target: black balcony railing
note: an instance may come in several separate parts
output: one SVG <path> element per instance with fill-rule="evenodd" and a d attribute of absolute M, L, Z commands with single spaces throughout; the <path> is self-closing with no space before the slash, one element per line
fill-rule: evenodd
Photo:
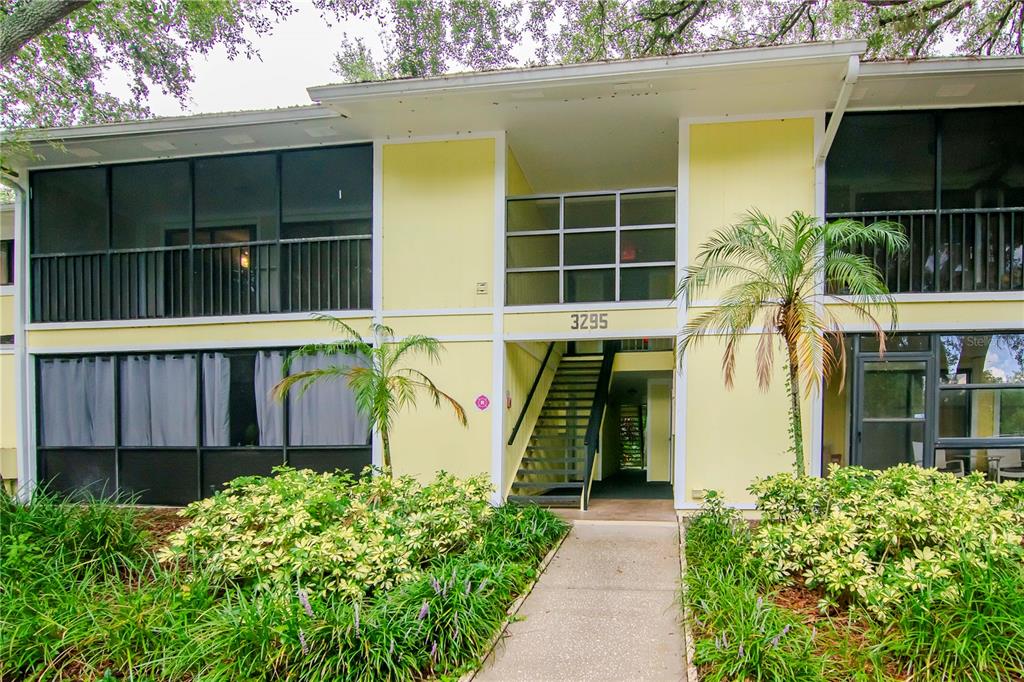
<path fill-rule="evenodd" d="M 367 309 L 371 307 L 371 238 L 362 236 L 248 242 L 32 256 L 32 318 L 34 322 L 114 320 L 239 315 L 326 310 Z"/>
<path fill-rule="evenodd" d="M 888 257 L 882 248 L 865 247 L 855 251 L 872 258 L 892 293 L 979 292 L 1024 291 L 1024 207 L 1011 208 L 967 209 L 843 213 L 829 214 L 828 219 L 848 218 L 864 222 L 889 221 L 901 224 L 909 240 L 909 248 L 897 257 Z"/>

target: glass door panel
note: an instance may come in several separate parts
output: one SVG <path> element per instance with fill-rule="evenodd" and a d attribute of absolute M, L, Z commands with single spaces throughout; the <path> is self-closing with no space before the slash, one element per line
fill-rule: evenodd
<path fill-rule="evenodd" d="M 872 469 L 882 469 L 902 463 L 911 463 L 924 466 L 927 440 L 927 392 L 928 360 L 881 361 L 867 360 L 859 363 L 861 392 L 860 401 L 858 439 L 858 460 L 860 465 Z"/>

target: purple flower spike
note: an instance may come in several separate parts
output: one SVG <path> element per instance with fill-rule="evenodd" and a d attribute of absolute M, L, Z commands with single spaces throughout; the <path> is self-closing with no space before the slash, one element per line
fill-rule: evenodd
<path fill-rule="evenodd" d="M 436 577 L 431 577 L 431 583 L 432 587 L 436 594 L 440 594 L 441 591 L 441 587 Z"/>
<path fill-rule="evenodd" d="M 738 657 L 742 658 L 744 654 L 744 648 L 742 642 L 739 646 L 738 653 Z"/>
<path fill-rule="evenodd" d="M 438 642 L 434 641 L 431 648 L 430 655 L 431 659 L 434 659 L 436 655 L 437 649 L 437 643 Z"/>
<path fill-rule="evenodd" d="M 314 618 L 314 613 L 312 609 L 309 601 L 308 594 L 304 589 L 299 589 L 297 594 L 300 601 L 306 613 L 310 618 Z"/>
<path fill-rule="evenodd" d="M 465 585 L 464 594 L 467 595 L 470 593 L 471 589 L 471 584 L 469 580 L 467 578 Z"/>
<path fill-rule="evenodd" d="M 309 651 L 307 643 L 302 630 L 299 630 L 299 638 L 302 650 L 304 655 L 308 655 Z"/>
<path fill-rule="evenodd" d="M 771 644 L 772 648 L 777 648 L 778 645 L 780 640 L 780 635 L 777 635 L 772 639 Z"/>
<path fill-rule="evenodd" d="M 360 609 L 359 604 L 357 601 L 354 605 L 354 623 L 355 627 L 356 635 L 359 636 L 360 630 Z"/>
<path fill-rule="evenodd" d="M 418 616 L 418 620 L 422 620 L 428 615 L 429 611 L 429 604 L 425 599 L 421 608 Z"/>
<path fill-rule="evenodd" d="M 763 597 L 759 596 L 756 601 L 756 610 L 759 611 L 761 610 L 763 603 Z"/>
<path fill-rule="evenodd" d="M 788 623 L 784 628 L 781 634 L 783 636 L 784 636 L 790 631 L 791 627 Z"/>

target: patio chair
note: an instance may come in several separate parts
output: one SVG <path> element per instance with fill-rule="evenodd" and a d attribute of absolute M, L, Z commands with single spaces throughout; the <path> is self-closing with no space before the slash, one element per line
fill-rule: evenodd
<path fill-rule="evenodd" d="M 961 477 L 965 476 L 965 468 L 963 459 L 956 457 L 952 457 L 948 459 L 944 451 L 935 450 L 935 468 L 940 471 L 952 474 L 957 477 Z"/>
<path fill-rule="evenodd" d="M 996 460 L 995 465 L 996 481 L 1001 482 L 1004 480 L 1024 480 L 1024 466 L 1021 459 L 1021 452 L 1019 449 L 1015 451 L 1008 451 L 1001 457 Z"/>

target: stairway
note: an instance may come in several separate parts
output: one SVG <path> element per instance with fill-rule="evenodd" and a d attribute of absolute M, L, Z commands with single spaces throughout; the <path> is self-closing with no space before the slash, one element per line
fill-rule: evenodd
<path fill-rule="evenodd" d="M 510 502 L 539 504 L 545 506 L 577 507 L 581 505 L 585 478 L 586 452 L 585 437 L 602 364 L 602 355 L 564 356 L 560 362 L 508 497 Z"/>
<path fill-rule="evenodd" d="M 621 451 L 620 460 L 620 468 L 624 470 L 642 470 L 644 466 L 644 432 L 643 407 L 635 404 L 624 404 L 619 406 L 620 419 L 619 424 L 619 435 Z"/>

